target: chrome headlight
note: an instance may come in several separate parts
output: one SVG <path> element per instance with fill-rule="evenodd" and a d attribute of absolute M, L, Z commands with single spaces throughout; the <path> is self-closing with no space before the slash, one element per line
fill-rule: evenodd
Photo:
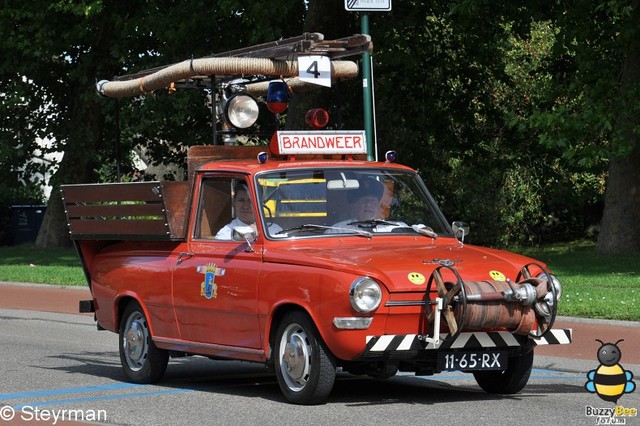
<path fill-rule="evenodd" d="M 378 283 L 374 280 L 368 277 L 362 277 L 355 280 L 351 285 L 349 292 L 349 296 L 352 307 L 358 312 L 365 313 L 371 312 L 378 308 L 381 302 L 382 296 L 382 292 Z"/>
<path fill-rule="evenodd" d="M 558 278 L 553 274 L 542 273 L 537 276 L 537 278 L 545 280 L 551 279 L 551 283 L 555 290 L 556 294 L 556 301 L 560 299 L 562 294 L 562 287 L 560 282 Z M 550 298 L 552 293 L 549 293 L 548 296 Z"/>

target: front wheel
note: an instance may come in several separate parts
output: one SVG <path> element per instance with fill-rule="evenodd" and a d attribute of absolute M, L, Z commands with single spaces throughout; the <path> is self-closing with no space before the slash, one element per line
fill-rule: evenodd
<path fill-rule="evenodd" d="M 308 405 L 324 403 L 332 390 L 336 375 L 335 359 L 324 346 L 312 321 L 306 314 L 297 311 L 288 313 L 279 324 L 276 335 L 275 352 L 275 367 L 277 379 L 282 392 L 289 402 Z"/>
<path fill-rule="evenodd" d="M 123 314 L 119 329 L 119 348 L 121 363 L 124 371 L 129 380 L 135 383 L 147 384 L 157 382 L 164 375 L 168 362 L 168 352 L 155 346 L 151 338 L 147 320 L 141 306 L 136 302 L 131 302 L 127 306 Z"/>
<path fill-rule="evenodd" d="M 508 366 L 506 370 L 496 371 L 481 371 L 473 373 L 476 380 L 479 386 L 488 393 L 501 394 L 515 394 L 522 390 L 528 382 L 531 372 L 535 352 L 531 349 L 528 353 L 521 355 L 510 357 Z"/>

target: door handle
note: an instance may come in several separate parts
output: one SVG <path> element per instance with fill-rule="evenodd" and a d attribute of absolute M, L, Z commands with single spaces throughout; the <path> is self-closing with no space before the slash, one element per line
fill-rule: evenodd
<path fill-rule="evenodd" d="M 194 253 L 190 252 L 179 252 L 176 264 L 177 265 L 181 264 L 183 260 L 188 259 L 194 256 Z"/>

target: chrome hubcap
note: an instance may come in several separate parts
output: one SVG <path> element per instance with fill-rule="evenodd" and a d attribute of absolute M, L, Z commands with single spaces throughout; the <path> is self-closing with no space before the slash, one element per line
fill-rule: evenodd
<path fill-rule="evenodd" d="M 144 318 L 140 313 L 136 312 L 128 318 L 123 337 L 124 354 L 128 365 L 133 371 L 139 371 L 144 365 L 147 359 L 148 347 L 148 340 L 149 334 L 146 322 Z"/>
<path fill-rule="evenodd" d="M 304 329 L 297 324 L 292 324 L 287 327 L 280 343 L 281 373 L 287 385 L 291 390 L 298 391 L 304 388 L 309 378 L 311 363 L 310 359 L 312 351 L 308 341 L 308 337 Z"/>

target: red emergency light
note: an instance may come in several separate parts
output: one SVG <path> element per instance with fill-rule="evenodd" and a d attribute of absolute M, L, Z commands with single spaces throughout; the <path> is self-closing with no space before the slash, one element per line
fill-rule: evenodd
<path fill-rule="evenodd" d="M 314 129 L 321 129 L 327 126 L 329 119 L 329 115 L 327 111 L 321 108 L 316 108 L 308 111 L 305 116 L 305 121 L 308 126 Z"/>

